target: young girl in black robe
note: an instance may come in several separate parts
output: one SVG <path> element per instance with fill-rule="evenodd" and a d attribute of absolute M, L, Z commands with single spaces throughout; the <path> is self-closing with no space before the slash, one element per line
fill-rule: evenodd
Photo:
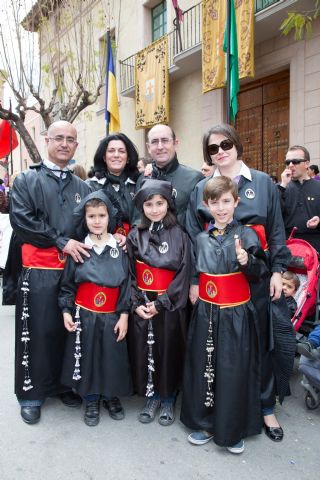
<path fill-rule="evenodd" d="M 204 190 L 204 202 L 215 220 L 209 224 L 208 230 L 197 236 L 195 246 L 196 263 L 192 283 L 198 286 L 198 299 L 195 305 L 189 331 L 183 389 L 181 420 L 189 428 L 199 430 L 190 434 L 188 438 L 191 444 L 201 445 L 213 439 L 217 445 L 227 447 L 231 453 L 241 453 L 244 449 L 244 438 L 261 432 L 262 419 L 260 393 L 259 315 L 251 301 L 250 284 L 264 277 L 268 272 L 265 254 L 261 247 L 256 233 L 251 229 L 237 223 L 233 218 L 234 211 L 239 201 L 237 187 L 231 179 L 222 176 L 208 180 Z"/>
<path fill-rule="evenodd" d="M 118 247 L 116 239 L 107 230 L 113 231 L 115 226 L 115 211 L 108 197 L 101 191 L 90 193 L 75 210 L 74 216 L 79 234 L 81 230 L 89 232 L 83 242 L 91 246 L 90 258 L 85 258 L 83 263 L 77 263 L 70 257 L 67 262 L 62 279 L 59 297 L 59 305 L 63 312 L 65 328 L 70 332 L 67 339 L 62 374 L 62 383 L 75 389 L 86 401 L 84 420 L 88 426 L 96 426 L 99 421 L 100 397 L 104 399 L 103 404 L 113 419 L 121 420 L 125 415 L 120 401 L 116 395 L 131 395 L 131 381 L 125 336 L 127 332 L 130 301 L 130 282 L 127 255 Z"/>
<path fill-rule="evenodd" d="M 182 379 L 186 334 L 186 306 L 190 277 L 190 248 L 188 236 L 177 223 L 174 211 L 174 201 L 172 195 L 172 185 L 166 181 L 147 179 L 137 194 L 134 200 L 137 208 L 142 212 L 141 224 L 130 232 L 126 242 L 130 261 L 130 268 L 132 276 L 132 309 L 134 313 L 129 323 L 129 350 L 135 391 L 139 394 L 147 396 L 147 401 L 138 418 L 141 423 L 149 423 L 153 421 L 160 406 L 159 423 L 164 426 L 172 424 L 175 418 L 174 413 L 175 398 Z"/>

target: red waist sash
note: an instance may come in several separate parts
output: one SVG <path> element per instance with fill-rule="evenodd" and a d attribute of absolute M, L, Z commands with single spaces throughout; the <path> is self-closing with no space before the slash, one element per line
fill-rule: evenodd
<path fill-rule="evenodd" d="M 30 244 L 23 244 L 22 249 L 22 261 L 23 267 L 27 268 L 42 269 L 48 269 L 63 270 L 65 265 L 66 257 L 67 255 L 60 251 L 55 247 L 43 248 L 39 248 L 34 246 Z"/>
<path fill-rule="evenodd" d="M 94 312 L 101 313 L 112 313 L 116 311 L 117 304 L 119 296 L 119 287 L 104 287 L 93 283 L 86 282 L 80 284 L 78 288 L 75 300 L 75 304 L 83 308 Z"/>
<path fill-rule="evenodd" d="M 128 223 L 125 222 L 121 225 L 117 225 L 115 230 L 114 233 L 118 233 L 123 235 L 126 236 L 128 235 L 131 229 L 131 225 Z"/>
<path fill-rule="evenodd" d="M 139 289 L 146 291 L 152 291 L 157 292 L 160 294 L 165 292 L 168 288 L 173 278 L 174 278 L 175 272 L 170 270 L 152 267 L 142 262 L 137 260 L 136 263 L 136 271 L 137 285 Z"/>
<path fill-rule="evenodd" d="M 251 225 L 253 224 L 246 224 L 245 226 L 252 228 L 256 233 L 260 241 L 261 247 L 262 247 L 264 251 L 268 250 L 268 245 L 266 237 L 265 227 L 261 224 Z M 207 229 L 209 224 L 207 221 L 204 226 L 205 228 L 206 231 Z"/>
<path fill-rule="evenodd" d="M 244 274 L 241 272 L 226 274 L 216 275 L 204 273 L 201 272 L 199 276 L 199 296 L 201 300 L 223 307 L 230 307 L 239 305 L 248 302 L 251 297 L 249 284 Z"/>

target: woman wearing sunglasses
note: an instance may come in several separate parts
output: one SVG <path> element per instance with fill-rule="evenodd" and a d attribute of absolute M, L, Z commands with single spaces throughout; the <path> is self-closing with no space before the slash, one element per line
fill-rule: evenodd
<path fill-rule="evenodd" d="M 262 280 L 252 287 L 252 300 L 259 314 L 259 339 L 261 354 L 261 405 L 265 431 L 269 438 L 274 441 L 281 441 L 283 437 L 283 431 L 274 414 L 274 407 L 277 394 L 281 403 L 288 390 L 289 374 L 293 364 L 295 343 L 289 316 L 287 317 L 285 302 L 281 296 L 282 288 L 281 272 L 285 271 L 290 259 L 290 254 L 285 244 L 285 232 L 281 213 L 278 190 L 267 174 L 247 167 L 242 160 L 243 147 L 239 136 L 233 127 L 227 124 L 220 124 L 210 129 L 203 137 L 203 146 L 204 160 L 209 164 L 215 164 L 216 168 L 213 177 L 223 175 L 232 179 L 237 183 L 240 201 L 235 211 L 235 219 L 242 224 L 251 226 L 256 232 L 269 259 L 270 271 L 270 279 Z M 203 202 L 203 190 L 208 179 L 204 179 L 197 184 L 191 196 L 186 219 L 186 227 L 191 239 L 195 239 L 198 233 L 204 230 L 211 219 L 210 213 Z M 278 319 L 283 318 L 284 335 L 282 338 L 285 346 L 284 365 L 279 361 L 279 354 L 273 345 L 279 346 L 277 333 L 279 329 L 275 320 L 275 311 Z M 190 291 L 190 299 L 193 304 L 198 296 L 197 286 L 191 286 Z M 273 315 L 273 328 L 276 337 L 271 336 L 272 328 L 272 322 L 271 315 Z M 280 368 L 279 363 L 281 363 L 281 372 L 286 372 L 280 377 Z"/>

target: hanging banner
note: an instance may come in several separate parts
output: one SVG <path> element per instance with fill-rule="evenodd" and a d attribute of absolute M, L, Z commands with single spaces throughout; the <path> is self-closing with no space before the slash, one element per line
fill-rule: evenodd
<path fill-rule="evenodd" d="M 223 44 L 226 21 L 227 7 L 227 1 L 213 0 L 203 0 L 202 21 L 202 35 L 203 39 L 202 54 L 202 85 L 203 93 L 218 88 L 225 86 L 226 79 L 225 62 L 226 55 L 223 50 Z M 239 78 L 254 77 L 254 0 L 235 0 L 237 30 L 238 52 Z"/>
<path fill-rule="evenodd" d="M 154 125 L 160 123 L 168 124 L 169 120 L 169 90 L 168 67 L 168 40 L 166 35 L 135 55 L 136 56 L 135 76 L 136 82 L 136 128 L 150 128 Z"/>

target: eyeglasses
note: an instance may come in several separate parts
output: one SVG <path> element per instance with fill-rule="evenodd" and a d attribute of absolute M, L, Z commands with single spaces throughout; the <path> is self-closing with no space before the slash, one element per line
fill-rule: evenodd
<path fill-rule="evenodd" d="M 289 159 L 291 160 L 287 159 L 289 160 L 285 160 L 285 165 L 288 166 L 289 166 L 291 162 L 294 165 L 300 165 L 298 164 L 302 163 L 307 161 L 304 159 Z"/>
<path fill-rule="evenodd" d="M 151 145 L 154 146 L 158 146 L 160 143 L 165 146 L 169 144 L 172 140 L 173 142 L 173 138 L 163 138 L 159 139 L 152 139 L 150 142 Z"/>
<path fill-rule="evenodd" d="M 227 151 L 232 149 L 234 145 L 234 143 L 230 140 L 223 140 L 219 145 L 217 144 L 212 144 L 208 145 L 207 150 L 209 155 L 215 155 L 219 152 L 219 148 L 220 148 L 224 151 Z"/>
<path fill-rule="evenodd" d="M 73 146 L 71 145 L 76 145 L 78 142 L 72 137 L 66 137 L 62 135 L 58 135 L 54 137 L 48 137 L 49 140 L 52 140 L 59 144 L 65 143 L 64 142 L 65 140 L 67 144 Z"/>

